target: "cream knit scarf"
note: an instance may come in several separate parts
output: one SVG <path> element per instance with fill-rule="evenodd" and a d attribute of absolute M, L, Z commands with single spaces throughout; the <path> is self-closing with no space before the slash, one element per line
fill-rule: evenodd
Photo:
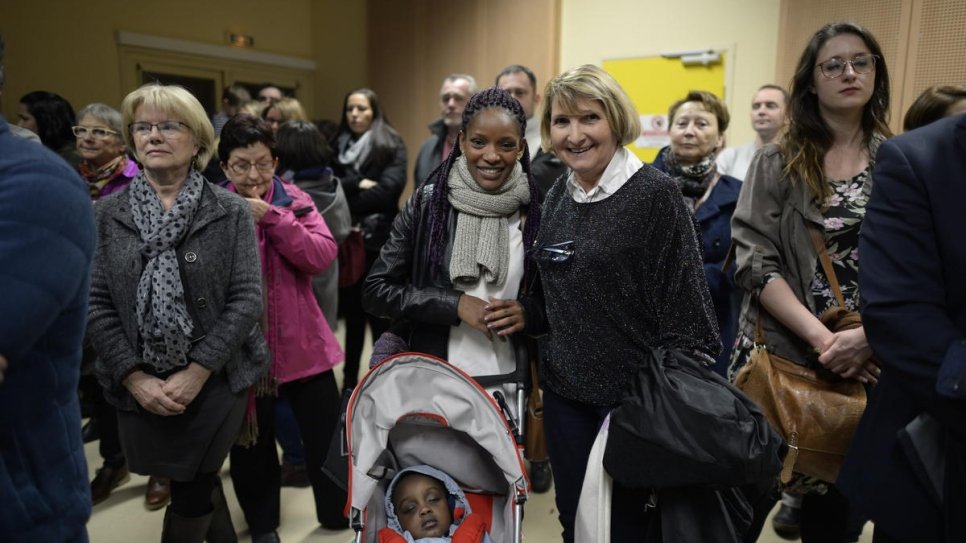
<path fill-rule="evenodd" d="M 509 254 L 508 217 L 530 202 L 530 192 L 526 178 L 518 161 L 505 183 L 495 191 L 486 191 L 479 186 L 469 173 L 465 156 L 459 156 L 448 177 L 449 194 L 447 199 L 458 212 L 449 270 L 452 283 L 459 287 L 473 287 L 481 277 L 487 282 L 499 287 L 503 285 L 508 274 Z"/>

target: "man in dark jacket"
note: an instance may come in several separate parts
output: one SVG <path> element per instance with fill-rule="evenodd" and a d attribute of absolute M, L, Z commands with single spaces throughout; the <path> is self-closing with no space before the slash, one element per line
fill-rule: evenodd
<path fill-rule="evenodd" d="M 447 76 L 443 81 L 440 92 L 440 100 L 441 118 L 428 125 L 432 136 L 423 142 L 418 152 L 414 172 L 414 188 L 419 186 L 450 152 L 455 144 L 462 121 L 462 115 L 466 105 L 472 95 L 479 91 L 475 80 L 471 75 L 457 73 Z"/>
<path fill-rule="evenodd" d="M 85 525 L 92 508 L 81 434 L 80 410 L 77 397 L 82 341 L 86 324 L 90 266 L 95 244 L 95 227 L 88 189 L 67 163 L 46 148 L 13 136 L 6 121 L 0 116 L 0 263 L 0 358 L 6 364 L 0 389 L 0 537 L 4 542 L 66 541 L 88 541 Z M 2 82 L 3 44 L 0 38 L 0 86 Z"/>
<path fill-rule="evenodd" d="M 541 197 L 544 197 L 558 177 L 567 172 L 566 166 L 552 152 L 542 150 L 541 121 L 539 106 L 541 97 L 538 91 L 536 76 L 533 71 L 523 65 L 508 65 L 497 75 L 495 85 L 511 93 L 520 103 L 527 117 L 527 124 L 525 137 L 528 145 L 531 163 L 531 172 L 540 187 Z"/>
<path fill-rule="evenodd" d="M 882 365 L 882 373 L 852 443 L 837 483 L 852 505 L 874 521 L 876 542 L 966 542 L 966 371 L 966 248 L 962 236 L 966 226 L 963 204 L 966 199 L 966 114 L 948 118 L 885 141 L 878 150 L 873 177 L 875 185 L 863 224 L 859 250 L 863 262 L 859 272 L 864 327 L 869 343 Z"/>

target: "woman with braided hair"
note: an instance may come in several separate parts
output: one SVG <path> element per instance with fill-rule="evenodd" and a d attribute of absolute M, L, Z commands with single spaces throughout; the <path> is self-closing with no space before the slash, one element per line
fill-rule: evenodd
<path fill-rule="evenodd" d="M 540 223 L 539 190 L 531 175 L 528 150 L 524 136 L 527 119 L 520 104 L 507 92 L 494 86 L 473 96 L 464 111 L 458 143 L 445 161 L 420 186 L 396 218 L 389 237 L 365 281 L 363 300 L 367 312 L 393 320 L 393 331 L 408 343 L 406 348 L 445 358 L 472 375 L 491 375 L 511 372 L 516 365 L 514 345 L 521 340 L 519 332 L 536 333 L 544 329 L 543 301 L 532 296 L 536 269 L 525 259 L 525 248 L 533 244 Z"/>

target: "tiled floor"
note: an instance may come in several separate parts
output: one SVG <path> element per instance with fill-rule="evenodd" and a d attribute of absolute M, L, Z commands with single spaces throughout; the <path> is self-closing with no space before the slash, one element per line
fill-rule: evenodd
<path fill-rule="evenodd" d="M 95 543 L 122 543 L 159 541 L 164 510 L 149 512 L 142 506 L 147 477 L 132 474 L 131 480 L 114 491 L 108 499 L 94 508 L 88 527 L 91 541 Z M 281 496 L 281 526 L 279 531 L 282 542 L 347 543 L 353 540 L 353 531 L 330 531 L 320 528 L 315 519 L 312 493 L 310 488 L 283 488 Z M 532 494 L 525 508 L 524 533 L 526 541 L 538 543 L 560 541 L 560 530 L 552 490 L 547 494 Z M 241 541 L 250 541 L 240 508 L 234 495 L 226 465 L 221 472 L 232 516 Z M 101 461 L 96 442 L 85 445 L 91 479 Z M 778 543 L 783 541 L 773 533 L 769 521 L 758 543 Z M 871 543 L 871 526 L 867 526 L 860 543 Z M 342 366 L 336 368 L 337 379 L 341 382 Z M 368 360 L 369 350 L 363 354 L 363 360 Z"/>

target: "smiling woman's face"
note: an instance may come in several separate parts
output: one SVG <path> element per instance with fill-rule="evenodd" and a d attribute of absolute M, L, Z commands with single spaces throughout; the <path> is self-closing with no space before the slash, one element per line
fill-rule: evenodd
<path fill-rule="evenodd" d="M 476 113 L 459 137 L 460 148 L 465 156 L 469 173 L 480 187 L 488 191 L 494 191 L 502 187 L 512 172 L 523 151 L 523 140 L 520 133 L 520 125 L 509 112 L 499 107 L 489 107 Z"/>
<path fill-rule="evenodd" d="M 563 163 L 572 169 L 578 181 L 587 189 L 597 183 L 617 151 L 619 145 L 616 137 L 608 121 L 601 101 L 582 99 L 576 101 L 574 111 L 566 110 L 556 98 L 551 106 L 551 126 L 550 131 L 552 148 Z"/>

